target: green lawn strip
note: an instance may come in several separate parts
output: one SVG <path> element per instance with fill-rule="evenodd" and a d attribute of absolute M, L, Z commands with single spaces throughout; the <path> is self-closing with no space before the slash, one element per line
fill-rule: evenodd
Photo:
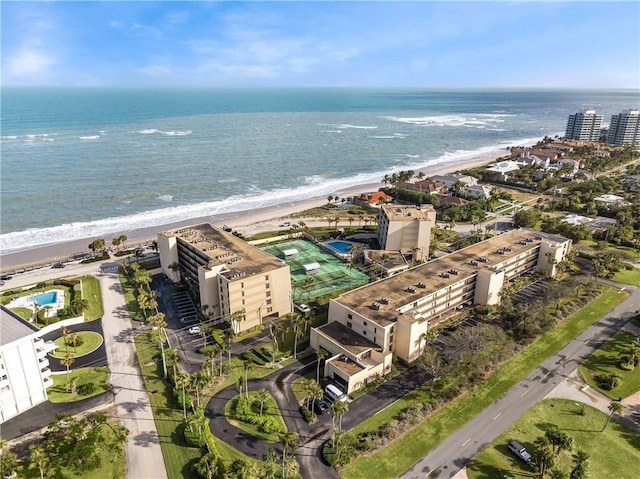
<path fill-rule="evenodd" d="M 59 337 L 54 342 L 59 348 L 50 353 L 51 356 L 58 358 L 64 358 L 68 355 L 74 358 L 80 357 L 88 354 L 99 348 L 103 342 L 103 338 L 99 333 L 91 331 L 80 331 L 66 337 Z M 70 344 L 70 338 L 74 335 L 81 337 L 81 343 L 78 343 L 76 347 Z M 69 344 L 65 343 L 66 340 Z"/>
<path fill-rule="evenodd" d="M 235 415 L 235 411 L 239 396 L 237 396 L 228 401 L 225 407 L 225 415 L 231 424 L 259 439 L 266 442 L 275 443 L 280 441 L 280 432 L 285 432 L 288 430 L 275 400 L 270 394 L 269 399 L 264 403 L 263 412 L 263 416 L 272 416 L 277 420 L 280 428 L 278 432 L 270 434 L 264 432 L 258 426 L 238 420 Z M 249 397 L 251 401 L 256 401 L 256 391 L 249 391 Z M 259 408 L 252 408 L 259 415 Z"/>
<path fill-rule="evenodd" d="M 316 380 L 316 370 L 313 370 L 302 376 L 298 378 L 292 382 L 292 390 L 299 403 L 308 397 L 307 391 L 304 387 L 304 383 L 309 380 Z"/>
<path fill-rule="evenodd" d="M 129 313 L 131 319 L 135 321 L 144 321 L 144 317 L 142 313 L 139 308 L 138 303 L 136 299 L 135 292 L 135 287 L 133 283 L 130 278 L 124 275 L 120 274 L 120 283 L 123 288 L 126 306 Z"/>
<path fill-rule="evenodd" d="M 99 279 L 93 276 L 85 276 L 81 278 L 82 284 L 83 299 L 89 300 L 89 308 L 84 312 L 86 321 L 91 321 L 103 317 L 104 313 L 103 302 Z"/>
<path fill-rule="evenodd" d="M 626 349 L 637 337 L 631 333 L 620 331 L 606 342 L 579 366 L 579 370 L 584 380 L 591 386 L 607 396 L 613 399 L 625 398 L 640 390 L 640 366 L 631 371 L 626 371 L 620 368 L 620 361 Z M 622 382 L 619 386 L 611 390 L 606 390 L 599 388 L 595 380 L 595 376 L 602 374 L 607 375 L 616 373 L 621 376 Z"/>
<path fill-rule="evenodd" d="M 109 389 L 107 383 L 109 372 L 106 367 L 95 367 L 93 368 L 80 368 L 70 371 L 69 378 L 66 373 L 53 375 L 51 377 L 54 383 L 47 391 L 48 399 L 53 403 L 74 402 L 98 395 Z M 84 395 L 73 394 L 65 389 L 69 380 L 76 379 L 76 389 L 85 384 L 94 383 L 96 387 L 92 393 Z"/>
<path fill-rule="evenodd" d="M 179 477 L 188 479 L 196 477 L 191 468 L 191 464 L 199 460 L 203 452 L 198 448 L 187 445 L 182 432 L 183 420 L 183 409 L 179 408 L 172 392 L 172 386 L 162 379 L 162 364 L 157 343 L 149 341 L 149 333 L 144 333 L 137 336 L 135 340 L 138 359 L 150 401 L 167 471 L 168 477 L 173 478 Z"/>
<path fill-rule="evenodd" d="M 613 277 L 613 280 L 619 283 L 635 286 L 640 285 L 640 268 L 634 268 L 631 270 L 623 269 L 615 274 Z"/>
<path fill-rule="evenodd" d="M 612 287 L 603 287 L 603 293 L 596 299 L 505 363 L 476 390 L 444 407 L 401 438 L 389 446 L 371 455 L 360 456 L 341 471 L 341 477 L 352 479 L 369 477 L 374 470 L 378 479 L 396 477 L 409 468 L 424 455 L 469 420 L 506 392 L 542 362 L 556 352 L 627 296 Z M 373 431 L 411 404 L 414 398 L 402 398 L 387 408 L 358 426 L 354 432 Z"/>
<path fill-rule="evenodd" d="M 103 445 L 99 447 L 100 459 L 100 465 L 94 469 L 84 469 L 80 472 L 65 466 L 65 458 L 59 458 L 52 463 L 61 466 L 55 473 L 44 474 L 46 478 L 70 478 L 95 479 L 126 479 L 126 475 L 124 451 L 123 447 L 114 448 Z M 40 474 L 37 468 L 33 469 L 29 468 L 27 463 L 22 463 L 17 469 L 17 478 L 22 479 L 40 479 Z M 113 431 L 105 425 L 102 428 L 102 434 L 108 438 L 106 442 L 111 442 L 113 438 Z"/>
<path fill-rule="evenodd" d="M 549 425 L 556 425 L 560 430 L 569 434 L 574 440 L 573 452 L 582 448 L 589 456 L 589 471 L 592 478 L 632 479 L 637 477 L 637 466 L 640 462 L 640 435 L 635 434 L 613 419 L 601 433 L 607 415 L 587 405 L 585 416 L 581 415 L 582 404 L 571 400 L 558 399 L 542 400 L 535 405 L 516 422 L 479 454 L 467 467 L 468 479 L 500 478 L 507 473 L 513 477 L 532 476 L 533 471 L 514 456 L 507 448 L 508 441 L 514 439 L 523 444 L 531 454 L 534 450 L 534 441 L 544 434 Z M 568 474 L 572 468 L 571 453 L 564 451 L 558 456 L 557 467 Z"/>
<path fill-rule="evenodd" d="M 29 308 L 23 307 L 13 307 L 15 308 L 11 308 L 11 310 L 22 318 L 27 321 L 31 321 L 30 320 L 33 314 L 33 310 Z"/>

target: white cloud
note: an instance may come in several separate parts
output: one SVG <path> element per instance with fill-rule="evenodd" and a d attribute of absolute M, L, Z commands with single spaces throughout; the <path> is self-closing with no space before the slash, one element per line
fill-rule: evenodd
<path fill-rule="evenodd" d="M 122 23 L 116 20 L 112 20 L 108 22 L 108 26 L 112 28 L 120 29 L 124 27 L 123 26 Z"/>
<path fill-rule="evenodd" d="M 55 59 L 49 54 L 44 52 L 41 48 L 33 46 L 25 46 L 7 58 L 8 75 L 12 78 L 16 78 L 29 79 L 27 77 L 40 76 L 48 72 L 51 66 L 55 65 Z M 36 79 L 41 81 L 41 78 Z"/>
<path fill-rule="evenodd" d="M 189 12 L 185 11 L 177 11 L 175 12 L 171 12 L 166 15 L 166 19 L 168 23 L 175 25 L 179 24 L 183 24 L 189 21 L 190 17 Z"/>

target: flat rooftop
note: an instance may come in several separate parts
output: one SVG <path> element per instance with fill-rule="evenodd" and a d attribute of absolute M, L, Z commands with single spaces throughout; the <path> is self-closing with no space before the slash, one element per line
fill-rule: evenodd
<path fill-rule="evenodd" d="M 200 224 L 159 233 L 167 237 L 175 237 L 179 240 L 200 251 L 208 260 L 207 265 L 212 268 L 218 266 L 225 265 L 228 271 L 223 273 L 231 281 L 240 280 L 245 276 L 252 276 L 257 274 L 266 273 L 285 266 L 284 262 L 248 243 L 242 239 L 209 224 Z"/>
<path fill-rule="evenodd" d="M 356 374 L 360 372 L 365 368 L 354 362 L 349 359 L 345 360 L 339 357 L 329 361 L 347 375 L 351 376 Z"/>
<path fill-rule="evenodd" d="M 552 243 L 565 243 L 568 239 L 557 236 L 526 229 L 516 229 L 427 262 L 393 276 L 366 285 L 343 294 L 334 301 L 383 326 L 396 321 L 401 307 L 409 305 L 428 295 L 448 286 L 474 276 L 480 270 L 492 270 L 498 264 L 538 246 L 543 242 Z M 479 262 L 479 258 L 485 258 L 487 262 Z M 455 270 L 458 274 L 452 274 L 450 270 Z M 471 264 L 472 260 L 478 264 Z"/>
<path fill-rule="evenodd" d="M 390 220 L 402 220 L 406 221 L 416 219 L 428 219 L 435 214 L 435 210 L 432 205 L 423 205 L 419 207 L 403 205 L 382 205 L 381 208 Z"/>
<path fill-rule="evenodd" d="M 4 306 L 0 306 L 0 346 L 3 346 L 30 335 L 40 330 L 34 326 L 30 324 L 8 309 Z"/>
<path fill-rule="evenodd" d="M 331 338 L 352 354 L 356 356 L 370 349 L 378 349 L 382 347 L 362 336 L 346 326 L 339 322 L 333 321 L 316 329 L 322 333 Z"/>

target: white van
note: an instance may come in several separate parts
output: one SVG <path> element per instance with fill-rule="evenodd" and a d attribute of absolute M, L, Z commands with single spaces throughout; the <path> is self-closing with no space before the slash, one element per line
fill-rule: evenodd
<path fill-rule="evenodd" d="M 347 401 L 347 397 L 340 389 L 333 385 L 331 383 L 325 387 L 324 393 L 327 398 L 332 401 L 338 401 L 345 402 Z"/>

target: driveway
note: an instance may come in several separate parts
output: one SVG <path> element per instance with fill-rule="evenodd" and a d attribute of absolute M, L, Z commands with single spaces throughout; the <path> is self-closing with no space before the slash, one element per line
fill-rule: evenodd
<path fill-rule="evenodd" d="M 71 370 L 84 367 L 101 367 L 107 365 L 107 359 L 105 343 L 104 340 L 101 345 L 94 351 L 86 355 L 75 358 Z M 102 317 L 100 319 L 93 321 L 70 326 L 67 328 L 73 333 L 83 331 L 90 331 L 98 333 L 104 338 L 104 334 L 102 326 Z M 66 371 L 66 366 L 63 366 L 60 359 L 48 355 L 50 369 L 54 372 L 59 372 Z M 46 341 L 52 341 L 61 337 L 61 330 L 56 330 L 45 335 L 41 338 Z"/>

